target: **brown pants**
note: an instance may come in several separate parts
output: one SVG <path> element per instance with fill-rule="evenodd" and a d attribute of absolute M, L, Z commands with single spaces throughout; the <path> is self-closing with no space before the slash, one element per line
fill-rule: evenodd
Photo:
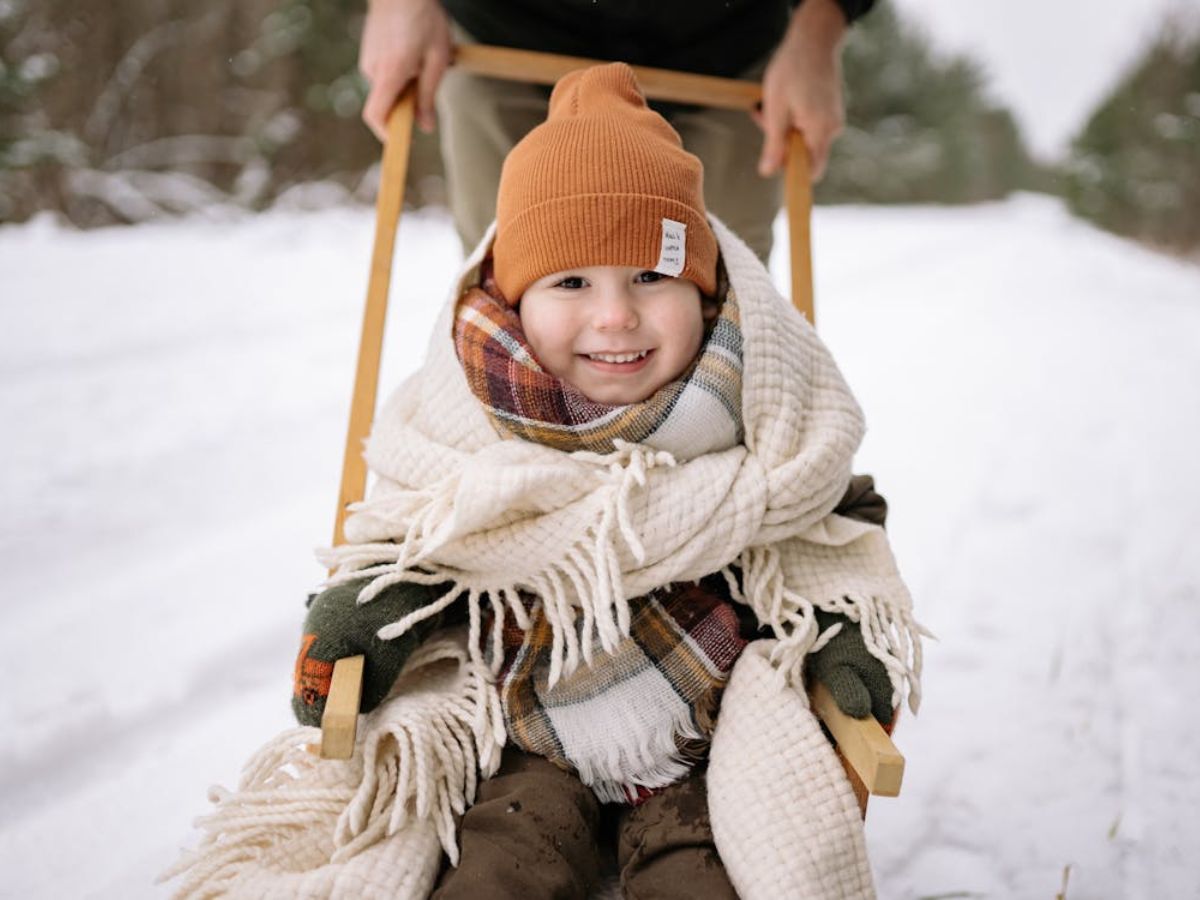
<path fill-rule="evenodd" d="M 466 253 L 474 248 L 495 216 L 495 202 L 503 160 L 517 141 L 546 118 L 550 91 L 547 87 L 477 76 L 452 66 L 444 75 L 437 96 L 438 126 L 451 208 Z M 676 107 L 669 115 L 670 123 L 679 133 L 685 148 L 700 158 L 704 168 L 704 203 L 766 262 L 772 246 L 772 223 L 783 199 L 779 178 L 760 178 L 756 169 L 762 143 L 761 133 L 746 111 Z M 741 76 L 758 81 L 767 63 L 765 58 Z M 452 37 L 456 43 L 473 43 L 474 39 L 455 24 Z"/>
<path fill-rule="evenodd" d="M 575 777 L 540 758 L 510 748 L 505 751 L 499 772 L 481 785 L 477 801 L 462 818 L 459 836 L 461 857 L 459 867 L 445 870 L 432 897 L 438 900 L 473 900 L 477 898 L 520 898 L 524 900 L 585 900 L 601 881 L 606 867 L 601 848 L 610 813 L 616 828 L 616 860 L 623 897 L 643 900 L 662 898 L 733 898 L 737 896 L 716 853 L 709 820 L 704 777 L 701 773 L 667 788 L 636 807 L 602 807 L 595 795 Z"/>

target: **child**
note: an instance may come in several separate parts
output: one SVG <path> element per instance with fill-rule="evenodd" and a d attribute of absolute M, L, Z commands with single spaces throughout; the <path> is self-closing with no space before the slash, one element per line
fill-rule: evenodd
<path fill-rule="evenodd" d="M 296 670 L 293 706 L 301 723 L 318 724 L 334 659 L 365 653 L 364 713 L 384 701 L 409 654 L 436 629 L 467 620 L 471 651 L 494 671 L 508 742 L 499 766 L 460 821 L 461 862 L 442 874 L 435 897 L 586 896 L 599 879 L 598 840 L 602 804 L 614 804 L 623 890 L 631 897 L 737 897 L 715 847 L 703 772 L 722 690 L 740 653 L 761 628 L 778 639 L 770 658 L 784 679 L 821 679 L 848 714 L 891 722 L 914 632 L 903 592 L 879 535 L 885 508 L 867 478 L 850 480 L 849 465 L 863 429 L 858 409 L 819 341 L 777 297 L 758 261 L 704 213 L 701 168 L 665 121 L 646 106 L 630 68 L 614 64 L 571 73 L 555 87 L 547 120 L 514 148 L 502 172 L 495 229 L 477 253 L 450 315 L 438 328 L 425 368 L 382 413 L 366 455 L 381 485 L 347 522 L 348 545 L 333 552 L 341 574 L 311 605 Z M 457 367 L 447 362 L 451 328 Z"/>

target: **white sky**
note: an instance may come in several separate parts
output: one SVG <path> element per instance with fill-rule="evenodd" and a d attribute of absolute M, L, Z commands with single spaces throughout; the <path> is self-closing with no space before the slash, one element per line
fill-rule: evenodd
<path fill-rule="evenodd" d="M 993 94 L 1012 109 L 1019 120 L 1029 148 L 1040 157 L 1058 156 L 1094 105 L 1129 64 L 1168 10 L 1183 10 L 1200 20 L 1200 0 L 881 0 L 893 3 L 903 14 L 922 23 L 938 48 L 950 51 L 970 51 L 987 69 Z"/>

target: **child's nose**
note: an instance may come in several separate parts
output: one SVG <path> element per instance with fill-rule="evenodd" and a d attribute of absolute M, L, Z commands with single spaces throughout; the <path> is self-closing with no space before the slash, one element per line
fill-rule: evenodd
<path fill-rule="evenodd" d="M 627 289 L 614 287 L 603 291 L 598 299 L 594 322 L 596 328 L 603 331 L 616 330 L 631 330 L 637 327 L 639 323 L 633 298 Z"/>

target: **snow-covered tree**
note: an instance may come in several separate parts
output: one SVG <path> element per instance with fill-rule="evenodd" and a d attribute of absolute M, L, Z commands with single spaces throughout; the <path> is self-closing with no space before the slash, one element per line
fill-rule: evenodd
<path fill-rule="evenodd" d="M 833 149 L 828 175 L 817 190 L 817 199 L 826 202 L 971 202 L 1002 197 L 1014 189 L 1034 186 L 1035 172 L 1011 113 L 987 97 L 984 74 L 978 64 L 965 56 L 941 57 L 917 28 L 901 19 L 891 4 L 880 3 L 853 27 L 843 55 L 847 95 L 847 128 Z"/>
<path fill-rule="evenodd" d="M 1073 210 L 1109 229 L 1173 251 L 1200 254 L 1200 19 L 1171 18 L 1091 115 L 1073 141 L 1065 172 L 1066 195 Z"/>
<path fill-rule="evenodd" d="M 261 208 L 281 198 L 314 193 L 322 199 L 371 196 L 370 172 L 380 148 L 358 117 L 365 88 L 356 66 L 363 0 L 129 0 L 109 7 L 58 0 L 0 0 L 0 219 L 20 221 L 40 209 L 57 209 L 78 225 L 89 226 L 189 212 L 223 215 L 231 210 Z M 938 59 L 922 36 L 903 24 L 888 3 L 882 2 L 855 25 L 846 53 L 849 129 L 838 144 L 817 198 L 826 202 L 969 201 L 997 197 L 1023 183 L 1029 167 L 1012 116 L 985 99 L 978 67 L 963 58 Z M 414 147 L 408 198 L 418 204 L 441 196 L 437 139 L 418 134 Z"/>

